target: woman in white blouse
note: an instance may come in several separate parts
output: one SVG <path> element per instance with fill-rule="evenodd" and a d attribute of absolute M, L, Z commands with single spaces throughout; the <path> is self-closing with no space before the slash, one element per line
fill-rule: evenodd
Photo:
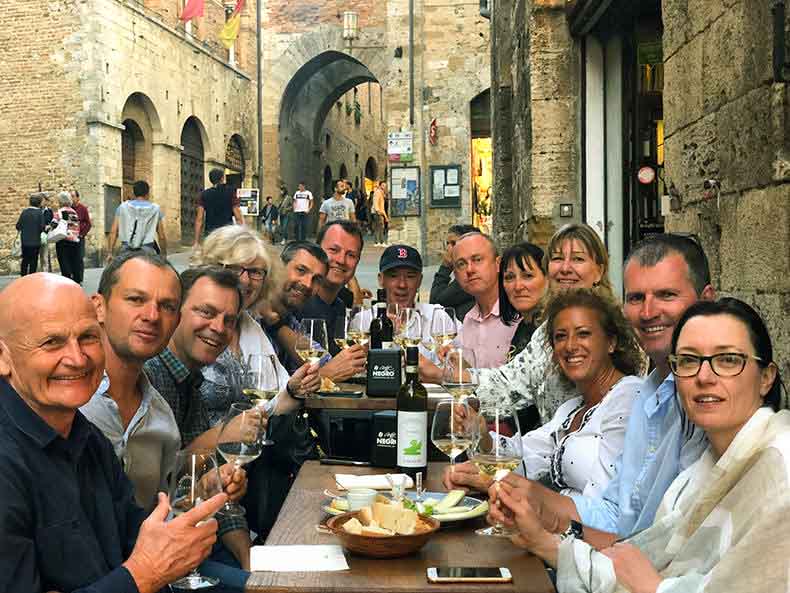
<path fill-rule="evenodd" d="M 238 275 L 244 301 L 236 335 L 233 341 L 214 363 L 202 370 L 205 379 L 200 391 L 212 425 L 218 423 L 234 401 L 244 401 L 243 396 L 232 388 L 234 377 L 240 373 L 245 362 L 252 353 L 272 356 L 277 370 L 281 391 L 270 403 L 269 410 L 274 414 L 286 414 L 298 408 L 301 403 L 292 396 L 316 391 L 321 383 L 316 370 L 306 364 L 291 377 L 278 360 L 268 337 L 254 316 L 255 308 L 268 297 L 272 286 L 277 286 L 277 281 L 272 278 L 279 263 L 279 258 L 273 257 L 269 250 L 269 245 L 255 230 L 239 225 L 228 225 L 212 232 L 192 257 L 191 266 L 218 265 L 234 271 Z"/>
<path fill-rule="evenodd" d="M 622 450 L 627 422 L 633 402 L 642 386 L 642 379 L 637 376 L 641 365 L 641 355 L 636 338 L 616 302 L 601 292 L 587 289 L 576 289 L 557 294 L 548 304 L 544 313 L 546 333 L 553 361 L 563 376 L 572 383 L 581 395 L 563 403 L 548 423 L 520 437 L 523 443 L 524 455 L 523 466 L 526 476 L 565 494 L 600 495 L 615 473 L 615 462 Z M 483 490 L 489 482 L 468 462 L 446 472 L 444 481 L 448 488 L 468 486 Z"/>

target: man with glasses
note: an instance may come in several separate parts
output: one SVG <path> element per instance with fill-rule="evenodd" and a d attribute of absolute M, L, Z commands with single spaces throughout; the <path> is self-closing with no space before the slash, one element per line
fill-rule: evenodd
<path fill-rule="evenodd" d="M 698 300 L 715 300 L 707 260 L 701 247 L 689 238 L 675 235 L 657 235 L 636 246 L 627 260 L 624 272 L 625 297 L 624 312 L 654 367 L 634 403 L 627 427 L 623 452 L 614 469 L 616 474 L 600 499 L 579 495 L 567 497 L 538 484 L 512 474 L 505 478 L 506 482 L 520 489 L 523 497 L 534 510 L 547 530 L 558 533 L 568 529 L 599 549 L 609 547 L 619 538 L 627 537 L 650 526 L 664 493 L 678 474 L 697 460 L 707 446 L 704 433 L 684 423 L 668 358 L 674 328 L 688 307 Z M 734 372 L 740 363 L 729 359 L 713 362 L 719 371 Z M 684 360 L 681 368 L 675 358 L 672 363 L 684 373 L 698 370 L 698 360 Z"/>
<path fill-rule="evenodd" d="M 468 233 L 480 232 L 478 228 L 472 225 L 464 224 L 450 226 L 445 241 L 445 248 L 440 265 L 434 276 L 430 294 L 430 303 L 437 304 L 446 307 L 454 307 L 458 320 L 462 322 L 466 314 L 475 304 L 474 297 L 463 290 L 455 279 L 451 279 L 453 272 L 453 248 L 460 237 Z"/>

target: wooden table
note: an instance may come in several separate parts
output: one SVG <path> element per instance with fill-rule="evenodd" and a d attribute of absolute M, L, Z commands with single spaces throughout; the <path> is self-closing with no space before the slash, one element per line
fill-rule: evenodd
<path fill-rule="evenodd" d="M 338 385 L 344 391 L 360 391 L 364 393 L 360 398 L 321 396 L 315 395 L 305 399 L 305 407 L 309 409 L 322 410 L 362 410 L 369 411 L 396 410 L 396 397 L 368 397 L 365 393 L 365 385 L 344 383 Z M 429 396 L 428 401 L 429 410 L 434 410 L 438 402 L 451 397 L 443 388 L 436 386 L 428 389 Z"/>
<path fill-rule="evenodd" d="M 289 593 L 405 593 L 430 592 L 455 593 L 552 593 L 554 589 L 540 560 L 515 547 L 508 540 L 475 535 L 474 528 L 483 524 L 482 520 L 452 527 L 444 528 L 432 537 L 417 555 L 395 559 L 370 559 L 345 552 L 350 570 L 337 572 L 253 573 L 247 584 L 246 592 Z M 319 534 L 314 527 L 326 518 L 320 507 L 325 500 L 322 493 L 325 488 L 335 489 L 334 473 L 386 473 L 385 469 L 320 466 L 317 462 L 306 462 L 301 470 L 267 540 L 266 545 L 309 544 L 340 544 L 335 536 Z M 426 568 L 435 566 L 476 566 L 507 567 L 513 575 L 513 584 L 429 584 L 426 578 Z M 441 471 L 446 464 L 430 463 L 427 490 L 440 490 Z"/>

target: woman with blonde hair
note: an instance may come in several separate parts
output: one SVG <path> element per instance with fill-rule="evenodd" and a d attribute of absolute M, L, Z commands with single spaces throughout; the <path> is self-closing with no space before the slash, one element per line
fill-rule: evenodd
<path fill-rule="evenodd" d="M 216 362 L 203 370 L 205 381 L 201 390 L 212 426 L 220 421 L 227 410 L 234 401 L 245 401 L 242 395 L 232 388 L 235 379 L 239 377 L 249 356 L 255 354 L 273 357 L 282 391 L 272 401 L 272 414 L 285 414 L 297 409 L 301 403 L 294 398 L 318 389 L 320 381 L 316 370 L 305 364 L 292 377 L 279 362 L 269 339 L 257 320 L 257 309 L 271 298 L 270 291 L 280 284 L 273 276 L 278 276 L 280 267 L 279 258 L 272 254 L 270 245 L 256 231 L 245 226 L 229 225 L 220 228 L 210 233 L 193 255 L 191 261 L 192 266 L 209 265 L 219 265 L 238 274 L 243 300 L 237 333 L 234 340 Z"/>

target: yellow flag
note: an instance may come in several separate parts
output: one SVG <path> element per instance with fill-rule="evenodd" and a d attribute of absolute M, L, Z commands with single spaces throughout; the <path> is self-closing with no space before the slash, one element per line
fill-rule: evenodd
<path fill-rule="evenodd" d="M 225 24 L 219 34 L 219 38 L 222 44 L 228 49 L 232 47 L 238 37 L 240 28 L 240 14 L 237 13 L 230 18 Z"/>

